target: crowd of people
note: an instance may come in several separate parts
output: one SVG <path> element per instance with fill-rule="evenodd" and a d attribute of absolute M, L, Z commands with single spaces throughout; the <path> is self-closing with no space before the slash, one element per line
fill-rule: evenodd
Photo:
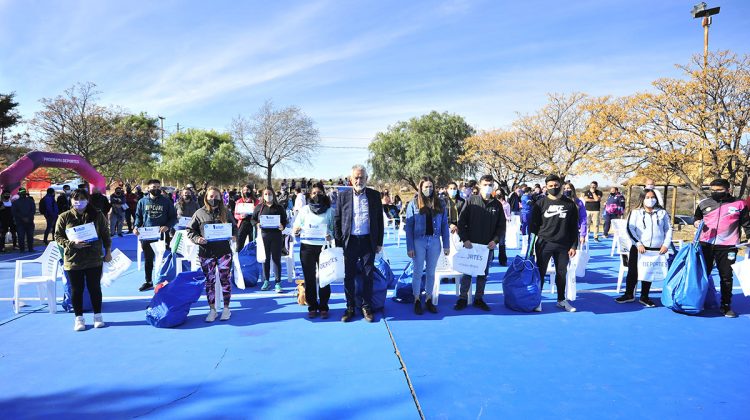
<path fill-rule="evenodd" d="M 573 184 L 555 175 L 547 176 L 543 184 L 506 186 L 497 183 L 489 174 L 473 181 L 438 186 L 431 176 L 421 178 L 414 198 L 406 202 L 386 189 L 379 191 L 369 187 L 366 167 L 355 164 L 348 179 L 328 180 L 328 186 L 310 179 L 282 181 L 279 192 L 269 186 L 258 190 L 248 183 L 240 190 L 221 190 L 206 183 L 198 190 L 193 182 L 174 192 L 163 188 L 159 179 L 148 180 L 145 191 L 139 186 L 117 185 L 110 197 L 84 184 L 72 192 L 68 186 L 58 197 L 51 188 L 39 202 L 39 211 L 47 221 L 43 239 L 46 245 L 49 234 L 63 249 L 64 268 L 71 282 L 76 331 L 85 329 L 82 304 L 84 287 L 89 290 L 94 310 L 94 327 L 103 326 L 100 282 L 103 262 L 111 260 L 111 235 L 123 236 L 124 226 L 142 242 L 145 264 L 142 292 L 153 289 L 154 252 L 149 244 L 159 240 L 170 241 L 176 229 L 185 229 L 188 239 L 198 246 L 200 266 L 206 277 L 206 294 L 210 309 L 206 322 L 230 319 L 232 257 L 249 241 L 258 240 L 266 256 L 261 290 L 271 290 L 271 268 L 276 292 L 283 293 L 281 282 L 281 256 L 286 252 L 284 235 L 301 236 L 300 256 L 305 284 L 308 317 L 329 318 L 330 285 L 318 289 L 315 276 L 322 248 L 331 242 L 344 250 L 346 308 L 340 320 L 347 322 L 356 318 L 355 276 L 360 269 L 364 274 L 361 308 L 364 319 L 373 322 L 372 294 L 376 255 L 382 250 L 386 218 L 404 224 L 408 256 L 413 262 L 413 279 L 427 279 L 423 290 L 419 281 L 413 282 L 414 313 L 439 312 L 431 297 L 438 259 L 449 252 L 453 234 L 462 248 L 485 245 L 489 253 L 484 274 L 476 276 L 474 306 L 484 311 L 492 310 L 483 297 L 491 263 L 496 256 L 501 267 L 508 264 L 505 246 L 506 229 L 516 215 L 520 221 L 519 234 L 534 238 L 531 245 L 540 276 L 544 280 L 550 260 L 554 262 L 558 309 L 573 313 L 577 309 L 565 298 L 568 263 L 591 235 L 596 242 L 609 237 L 612 220 L 626 217 L 627 232 L 633 244 L 626 257 L 628 268 L 625 293 L 614 300 L 618 303 L 634 302 L 636 284 L 642 280 L 640 303 L 648 308 L 656 306 L 649 297 L 650 282 L 638 275 L 638 256 L 652 250 L 663 255 L 672 252 L 672 221 L 652 180 L 647 180 L 636 207 L 627 213 L 625 199 L 617 187 L 611 187 L 607 199 L 594 181 L 580 195 Z M 701 227 L 700 241 L 709 271 L 717 265 L 721 279 L 721 312 L 728 317 L 738 316 L 731 308 L 732 270 L 742 229 L 750 236 L 749 202 L 731 196 L 728 181 L 719 178 L 711 183 L 711 197 L 701 201 L 695 211 L 696 227 Z M 10 233 L 21 251 L 33 251 L 34 216 L 37 210 L 35 202 L 22 187 L 15 198 L 3 191 L 0 212 L 0 251 L 4 252 L 6 235 Z M 460 277 L 459 296 L 453 309 L 466 309 L 472 276 Z M 231 233 L 219 240 L 206 240 L 206 225 L 231 224 Z M 94 232 L 88 239 L 70 239 L 71 228 L 89 224 Z M 221 283 L 223 306 L 221 314 L 216 310 L 215 282 Z"/>

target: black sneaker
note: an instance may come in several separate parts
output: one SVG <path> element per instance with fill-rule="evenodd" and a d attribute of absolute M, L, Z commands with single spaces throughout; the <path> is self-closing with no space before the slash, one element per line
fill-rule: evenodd
<path fill-rule="evenodd" d="M 414 310 L 415 314 L 420 315 L 422 315 L 424 312 L 420 300 L 416 300 L 414 304 Z"/>
<path fill-rule="evenodd" d="M 454 309 L 457 310 L 462 310 L 466 308 L 467 306 L 467 300 L 465 299 L 459 298 L 456 302 L 454 306 Z"/>
<path fill-rule="evenodd" d="M 431 313 L 435 314 L 438 313 L 437 307 L 432 303 L 432 299 L 428 299 L 426 302 L 426 306 L 428 311 Z"/>
<path fill-rule="evenodd" d="M 473 303 L 473 306 L 478 308 L 484 311 L 489 311 L 491 310 L 489 306 L 482 300 L 484 299 L 475 299 Z"/>
<path fill-rule="evenodd" d="M 366 307 L 362 307 L 362 311 L 363 317 L 367 322 L 374 322 L 374 316 L 373 312 L 370 308 Z"/>
<path fill-rule="evenodd" d="M 353 309 L 347 309 L 343 315 L 341 319 L 342 322 L 349 322 L 354 319 L 355 314 Z"/>
<path fill-rule="evenodd" d="M 622 296 L 615 299 L 616 302 L 619 303 L 627 303 L 634 302 L 635 300 L 634 296 L 628 295 L 626 294 Z"/>
<path fill-rule="evenodd" d="M 143 292 L 149 290 L 153 289 L 153 284 L 150 282 L 145 282 L 140 286 L 139 291 Z"/>
<path fill-rule="evenodd" d="M 597 236 L 595 238 L 594 236 L 594 240 L 597 242 L 600 242 L 600 240 L 598 236 Z"/>
<path fill-rule="evenodd" d="M 117 234 L 119 238 L 120 237 L 123 237 L 124 236 L 123 233 L 122 234 L 121 232 Z"/>
<path fill-rule="evenodd" d="M 652 308 L 656 307 L 655 303 L 647 297 L 642 297 L 639 299 L 639 303 L 648 308 Z"/>
<path fill-rule="evenodd" d="M 725 317 L 730 318 L 734 318 L 738 317 L 738 314 L 733 311 L 730 307 L 729 305 L 722 305 L 721 308 L 721 312 Z"/>

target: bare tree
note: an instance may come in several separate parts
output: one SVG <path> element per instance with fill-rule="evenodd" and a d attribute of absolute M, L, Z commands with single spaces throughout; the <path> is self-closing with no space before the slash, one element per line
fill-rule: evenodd
<path fill-rule="evenodd" d="M 312 153 L 316 150 L 320 143 L 319 131 L 314 127 L 314 121 L 295 106 L 275 110 L 271 101 L 267 101 L 251 119 L 240 116 L 233 119 L 230 130 L 241 152 L 247 159 L 250 165 L 266 169 L 266 185 L 271 186 L 273 169 L 277 166 L 287 163 L 309 164 Z"/>

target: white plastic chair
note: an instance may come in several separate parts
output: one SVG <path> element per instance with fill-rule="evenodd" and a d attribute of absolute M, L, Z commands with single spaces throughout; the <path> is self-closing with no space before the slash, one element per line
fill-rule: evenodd
<path fill-rule="evenodd" d="M 434 287 L 432 293 L 432 301 L 434 305 L 437 305 L 439 300 L 440 284 L 443 279 L 455 279 L 456 285 L 456 292 L 457 296 L 460 296 L 460 280 L 463 274 L 452 269 L 450 262 L 450 256 L 446 256 L 441 254 L 436 268 L 434 280 Z M 470 286 L 468 297 L 469 304 L 473 301 L 472 291 Z"/>
<path fill-rule="evenodd" d="M 394 218 L 388 217 L 386 213 L 384 211 L 383 213 L 384 223 L 384 227 L 385 233 L 387 238 L 390 239 L 392 233 L 397 235 L 398 233 L 398 229 L 396 226 L 396 219 Z"/>
<path fill-rule="evenodd" d="M 36 284 L 40 302 L 46 298 L 50 314 L 56 312 L 56 281 L 58 277 L 61 256 L 60 249 L 55 241 L 51 241 L 47 246 L 42 255 L 35 259 L 31 260 L 17 260 L 15 270 L 14 293 L 14 309 L 15 313 L 19 313 L 20 309 L 20 286 L 25 285 Z M 23 276 L 23 265 L 36 263 L 41 265 L 41 274 L 34 276 Z"/>
<path fill-rule="evenodd" d="M 614 235 L 611 250 L 610 256 L 614 256 L 615 253 L 620 254 L 623 248 L 626 244 L 630 243 L 630 238 L 627 233 L 627 219 L 612 219 L 611 222 L 611 226 L 614 230 Z M 624 248 L 626 248 L 626 253 L 631 248 L 628 246 Z"/>
<path fill-rule="evenodd" d="M 402 217 L 401 223 L 400 222 L 396 236 L 397 236 L 397 247 L 401 248 L 401 240 L 402 236 L 406 240 L 405 223 Z"/>
<path fill-rule="evenodd" d="M 287 255 L 282 257 L 282 264 L 286 264 L 287 272 L 287 282 L 294 283 L 297 278 L 297 274 L 295 268 L 294 248 L 295 242 L 295 237 L 292 235 L 288 235 L 286 241 Z"/>
<path fill-rule="evenodd" d="M 140 271 L 142 267 L 142 259 L 143 253 L 142 242 L 136 238 L 137 242 L 137 270 Z"/>

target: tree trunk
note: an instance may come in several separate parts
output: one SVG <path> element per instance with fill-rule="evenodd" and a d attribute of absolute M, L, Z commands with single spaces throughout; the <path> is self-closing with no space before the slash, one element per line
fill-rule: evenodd
<path fill-rule="evenodd" d="M 272 175 L 273 165 L 269 162 L 266 168 L 267 170 L 267 174 L 266 179 L 267 183 L 266 187 L 271 188 L 272 188 Z"/>

